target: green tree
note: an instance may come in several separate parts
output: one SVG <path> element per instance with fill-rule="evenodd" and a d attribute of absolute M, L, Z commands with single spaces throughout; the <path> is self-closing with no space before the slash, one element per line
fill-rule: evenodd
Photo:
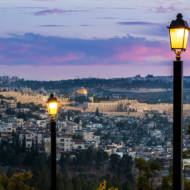
<path fill-rule="evenodd" d="M 32 174 L 28 171 L 27 170 L 24 174 L 20 173 L 16 173 L 12 176 L 9 178 L 5 175 L 1 175 L 0 178 L 0 184 L 2 189 L 5 188 L 3 189 L 10 190 L 35 190 L 35 188 L 31 186 Z"/>
<path fill-rule="evenodd" d="M 137 158 L 136 161 L 136 168 L 139 170 L 140 174 L 141 176 L 143 172 L 148 172 L 149 168 L 149 167 L 146 161 L 142 158 Z"/>
<path fill-rule="evenodd" d="M 5 190 L 5 189 L 0 183 L 0 190 Z"/>
<path fill-rule="evenodd" d="M 189 190 L 190 188 L 190 180 L 185 180 L 184 186 L 184 190 Z"/>
<path fill-rule="evenodd" d="M 149 181 L 149 179 L 146 175 L 142 174 L 144 175 L 139 176 L 136 183 L 136 190 L 150 190 L 151 189 Z"/>
<path fill-rule="evenodd" d="M 171 176 L 164 176 L 162 180 L 161 189 L 164 190 L 172 190 L 172 181 L 170 177 Z"/>
<path fill-rule="evenodd" d="M 156 174 L 161 168 L 159 163 L 156 160 L 148 161 L 143 160 L 145 159 L 139 158 L 137 159 L 136 160 L 136 167 L 139 171 L 140 174 L 138 178 L 136 183 L 138 188 L 136 189 L 141 190 L 153 190 L 154 188 L 154 180 L 156 176 Z"/>
<path fill-rule="evenodd" d="M 164 190 L 172 190 L 173 189 L 172 184 L 172 169 L 169 170 L 169 175 L 163 177 L 161 185 L 161 189 Z"/>
<path fill-rule="evenodd" d="M 159 163 L 158 162 L 154 160 L 155 161 L 150 161 L 149 164 L 150 171 L 151 175 L 150 173 L 151 178 L 150 176 L 151 180 L 150 178 L 151 181 L 150 184 L 151 182 L 150 187 L 151 185 L 151 190 L 153 189 L 154 180 L 158 171 L 160 171 L 161 168 Z"/>
<path fill-rule="evenodd" d="M 118 167 L 120 160 L 120 156 L 116 154 L 112 154 L 110 157 L 110 168 L 113 173 L 116 174 L 118 173 Z"/>
<path fill-rule="evenodd" d="M 97 106 L 95 114 L 97 116 L 99 116 L 99 110 Z"/>
<path fill-rule="evenodd" d="M 190 124 L 187 128 L 187 134 L 190 140 Z"/>

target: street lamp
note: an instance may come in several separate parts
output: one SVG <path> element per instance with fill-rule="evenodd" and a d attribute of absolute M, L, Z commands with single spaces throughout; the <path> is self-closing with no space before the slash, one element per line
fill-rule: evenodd
<path fill-rule="evenodd" d="M 50 124 L 51 130 L 51 190 L 56 190 L 56 125 L 55 116 L 57 115 L 59 107 L 59 104 L 57 98 L 52 94 L 51 94 L 47 102 L 47 108 L 48 112 L 51 117 L 51 126 Z"/>
<path fill-rule="evenodd" d="M 183 163 L 182 158 L 183 142 L 182 138 L 183 116 L 183 63 L 180 59 L 181 53 L 186 50 L 189 33 L 189 28 L 187 22 L 183 20 L 183 17 L 181 13 L 177 14 L 177 19 L 172 21 L 169 27 L 171 49 L 175 52 L 176 56 L 176 60 L 173 63 L 173 190 L 183 190 L 183 178 L 182 171 Z"/>
<path fill-rule="evenodd" d="M 172 21 L 169 27 L 170 37 L 171 49 L 174 50 L 177 59 L 180 59 L 180 54 L 181 56 L 182 51 L 185 51 L 187 47 L 188 38 L 189 34 L 189 28 L 187 22 L 182 19 L 183 17 L 181 13 L 177 14 L 177 19 Z"/>

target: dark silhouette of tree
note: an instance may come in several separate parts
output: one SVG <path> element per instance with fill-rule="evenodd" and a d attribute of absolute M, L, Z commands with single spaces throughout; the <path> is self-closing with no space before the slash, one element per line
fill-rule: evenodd
<path fill-rule="evenodd" d="M 99 116 L 99 110 L 100 109 L 96 108 L 95 115 L 98 116 Z"/>
<path fill-rule="evenodd" d="M 136 159 L 136 167 L 139 171 L 140 175 L 138 177 L 136 182 L 137 188 L 137 190 L 141 190 L 139 189 L 146 190 L 152 190 L 156 187 L 154 187 L 154 182 L 157 172 L 160 171 L 161 168 L 159 162 L 155 160 L 149 161 L 145 161 L 145 160 L 141 158 L 137 158 L 139 159 Z"/>

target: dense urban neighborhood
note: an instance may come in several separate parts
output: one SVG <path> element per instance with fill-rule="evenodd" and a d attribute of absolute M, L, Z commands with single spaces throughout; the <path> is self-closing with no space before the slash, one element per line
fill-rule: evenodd
<path fill-rule="evenodd" d="M 157 172 L 157 178 L 160 182 L 156 186 L 161 185 L 163 176 L 169 176 L 172 163 L 172 106 L 170 102 L 158 102 L 154 104 L 146 102 L 139 102 L 135 97 L 128 99 L 122 97 L 124 87 L 119 92 L 118 88 L 107 88 L 107 91 L 112 91 L 117 92 L 117 97 L 115 93 L 108 96 L 106 92 L 91 89 L 79 86 L 76 88 L 75 83 L 70 96 L 60 93 L 60 88 L 56 95 L 58 97 L 60 105 L 60 110 L 57 119 L 57 162 L 60 163 L 60 167 L 66 168 L 67 172 L 75 173 L 82 170 L 78 168 L 72 168 L 71 165 L 78 157 L 81 153 L 83 154 L 87 151 L 88 156 L 94 152 L 98 151 L 99 158 L 96 162 L 97 167 L 101 167 L 102 176 L 108 174 L 107 165 L 107 158 L 124 159 L 130 160 L 128 167 L 129 182 L 132 186 L 139 175 L 137 166 L 135 170 L 135 162 L 141 159 L 148 163 L 153 160 L 157 162 L 160 168 Z M 51 153 L 50 120 L 49 116 L 46 110 L 46 102 L 51 90 L 47 89 L 33 90 L 28 87 L 12 87 L 6 86 L 1 88 L 0 93 L 0 142 L 14 146 L 16 145 L 28 153 L 35 151 L 48 157 Z M 184 108 L 184 149 L 186 161 L 188 161 L 188 151 L 190 148 L 190 141 L 187 134 L 190 123 L 190 116 L 188 112 L 190 105 L 186 104 Z M 138 89 L 130 89 L 139 94 L 140 89 L 150 97 L 149 92 L 154 93 L 162 92 L 167 89 L 150 88 Z M 0 160 L 2 166 L 10 168 L 16 163 L 9 162 L 2 157 Z M 89 173 L 93 174 L 98 169 L 92 169 L 92 171 L 83 171 L 83 173 Z M 6 78 L 11 83 L 20 79 Z M 187 166 L 185 172 L 186 178 L 190 177 Z M 158 80 L 156 77 L 151 77 L 147 82 Z M 20 164 L 20 168 L 25 169 L 24 164 Z M 22 158 L 18 158 L 20 163 Z M 3 77 L 1 81 L 6 80 Z"/>

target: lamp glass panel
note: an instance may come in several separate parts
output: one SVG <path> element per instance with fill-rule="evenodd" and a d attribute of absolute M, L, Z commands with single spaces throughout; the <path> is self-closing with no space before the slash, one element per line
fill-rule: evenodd
<path fill-rule="evenodd" d="M 47 104 L 48 112 L 50 115 L 56 115 L 58 111 L 58 103 L 56 102 L 50 102 Z"/>
<path fill-rule="evenodd" d="M 184 31 L 187 29 L 181 28 L 172 28 L 171 27 L 170 32 L 171 48 L 174 49 L 179 49 L 179 50 L 184 48 L 185 41 L 184 40 L 184 36 L 186 36 L 186 41 L 188 37 L 187 35 L 189 35 Z"/>
<path fill-rule="evenodd" d="M 185 33 L 184 42 L 183 48 L 186 49 L 187 48 L 187 44 L 189 35 L 189 29 L 185 29 Z"/>

